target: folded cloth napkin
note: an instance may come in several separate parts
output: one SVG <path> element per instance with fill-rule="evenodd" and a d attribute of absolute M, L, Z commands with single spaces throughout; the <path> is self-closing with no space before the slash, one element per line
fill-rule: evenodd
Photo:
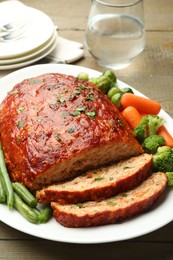
<path fill-rule="evenodd" d="M 57 44 L 54 50 L 47 56 L 38 62 L 41 63 L 71 63 L 75 61 L 84 57 L 84 53 L 83 46 L 81 43 L 69 40 L 59 36 L 57 38 Z"/>

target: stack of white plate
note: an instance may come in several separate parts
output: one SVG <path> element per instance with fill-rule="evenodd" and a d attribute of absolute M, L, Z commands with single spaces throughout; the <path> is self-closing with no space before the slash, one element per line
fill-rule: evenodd
<path fill-rule="evenodd" d="M 54 25 L 52 21 L 49 16 L 42 12 L 36 9 L 27 6 L 18 1 L 6 1 L 0 4 L 0 26 L 5 25 L 5 27 L 14 28 L 17 23 L 16 27 L 20 27 L 21 31 L 18 37 L 12 37 L 8 36 L 0 37 L 0 70 L 10 69 L 23 67 L 31 64 L 43 58 L 49 54 L 53 51 L 57 44 L 57 33 Z"/>

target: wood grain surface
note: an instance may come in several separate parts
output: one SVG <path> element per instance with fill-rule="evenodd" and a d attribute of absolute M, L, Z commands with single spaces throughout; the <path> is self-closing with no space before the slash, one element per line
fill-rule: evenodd
<path fill-rule="evenodd" d="M 48 241 L 31 236 L 15 230 L 1 222 L 0 225 L 0 259 L 33 260 L 39 259 L 43 260 L 52 259 L 65 260 L 82 259 L 122 259 L 120 260 L 129 259 L 137 260 L 146 259 L 160 259 L 173 260 L 173 221 L 171 223 L 156 231 L 141 237 L 127 241 L 90 245 L 64 243 Z M 149 97 L 160 102 L 162 106 L 169 114 L 173 116 L 173 0 L 144 0 L 145 16 L 146 42 L 146 47 L 142 54 L 127 68 L 116 72 L 117 77 L 121 80 L 134 87 Z M 58 32 L 60 36 L 83 43 L 88 14 L 91 0 L 23 0 L 23 3 L 43 11 L 51 17 L 53 21 L 58 27 Z M 106 69 L 98 66 L 87 50 L 85 50 L 85 57 L 74 64 L 102 71 Z M 14 70 L 0 71 L 0 78 L 6 75 Z"/>

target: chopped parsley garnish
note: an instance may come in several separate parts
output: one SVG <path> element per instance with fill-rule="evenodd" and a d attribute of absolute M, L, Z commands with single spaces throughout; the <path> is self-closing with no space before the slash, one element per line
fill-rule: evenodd
<path fill-rule="evenodd" d="M 62 141 L 62 138 L 60 137 L 60 133 L 56 132 L 56 138 L 58 141 Z"/>
<path fill-rule="evenodd" d="M 107 201 L 107 203 L 105 204 L 110 205 L 116 205 L 118 203 L 111 201 Z"/>
<path fill-rule="evenodd" d="M 31 79 L 33 78 L 27 80 L 32 84 L 42 83 L 43 81 L 43 79 Z"/>
<path fill-rule="evenodd" d="M 123 169 L 131 169 L 133 167 L 129 166 L 124 166 Z"/>
<path fill-rule="evenodd" d="M 91 94 L 89 94 L 87 98 L 84 100 L 89 101 L 94 101 L 94 96 Z"/>
<path fill-rule="evenodd" d="M 14 90 L 10 92 L 8 93 L 10 94 L 16 94 L 20 91 L 18 90 Z"/>
<path fill-rule="evenodd" d="M 25 122 L 26 121 L 22 120 L 20 122 L 19 120 L 16 124 L 16 125 L 18 128 L 22 128 L 24 126 Z"/>
<path fill-rule="evenodd" d="M 78 95 L 82 94 L 80 93 L 82 92 L 78 89 L 75 89 L 73 93 L 73 94 Z"/>
<path fill-rule="evenodd" d="M 115 123 L 115 122 L 112 118 L 109 122 L 112 127 Z"/>
<path fill-rule="evenodd" d="M 96 116 L 96 112 L 94 111 L 90 111 L 92 112 L 87 112 L 85 113 L 88 117 L 93 118 Z"/>
<path fill-rule="evenodd" d="M 71 112 L 72 117 L 73 116 L 77 116 L 80 115 L 81 112 L 79 111 L 73 111 L 75 112 Z"/>
<path fill-rule="evenodd" d="M 109 179 L 110 181 L 114 180 L 114 177 L 110 177 Z"/>
<path fill-rule="evenodd" d="M 20 107 L 16 110 L 19 112 L 23 112 L 26 108 L 24 107 Z"/>
<path fill-rule="evenodd" d="M 100 181 L 106 179 L 103 177 L 97 177 L 93 180 L 96 181 Z"/>
<path fill-rule="evenodd" d="M 83 204 L 84 203 L 76 203 L 76 207 L 77 206 L 80 208 L 82 208 Z"/>
<path fill-rule="evenodd" d="M 127 195 L 128 194 L 124 193 L 120 196 L 125 197 L 127 197 Z"/>
<path fill-rule="evenodd" d="M 119 119 L 117 119 L 118 124 L 121 126 L 123 126 L 123 124 L 121 120 Z"/>
<path fill-rule="evenodd" d="M 62 103 L 65 101 L 63 98 L 59 98 L 58 97 L 57 102 Z"/>
<path fill-rule="evenodd" d="M 83 112 L 85 111 L 87 107 L 85 106 L 83 107 L 78 107 L 77 106 L 76 111 Z"/>
<path fill-rule="evenodd" d="M 80 83 L 78 85 L 80 89 L 86 89 L 89 88 L 84 85 Z"/>
<path fill-rule="evenodd" d="M 70 134 L 74 132 L 75 130 L 73 128 L 69 128 L 68 130 L 68 134 L 69 132 Z"/>
<path fill-rule="evenodd" d="M 17 142 L 20 142 L 21 138 L 19 135 L 16 139 Z"/>

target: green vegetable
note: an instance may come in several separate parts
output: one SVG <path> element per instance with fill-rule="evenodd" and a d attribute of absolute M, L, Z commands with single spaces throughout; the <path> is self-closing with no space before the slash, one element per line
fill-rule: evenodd
<path fill-rule="evenodd" d="M 153 156 L 153 169 L 154 171 L 169 172 L 173 172 L 173 148 L 171 148 L 167 146 L 163 146 L 158 148 L 156 153 Z"/>
<path fill-rule="evenodd" d="M 94 78 L 89 78 L 89 80 L 88 81 L 94 84 L 100 88 L 105 94 L 107 94 L 110 88 L 113 87 L 116 82 L 116 78 L 115 74 L 111 71 L 107 71 L 105 72 L 98 77 Z"/>
<path fill-rule="evenodd" d="M 23 202 L 23 201 L 14 191 L 14 206 L 20 213 L 20 214 L 30 222 L 36 224 L 38 223 L 38 216 L 37 214 L 33 209 Z"/>
<path fill-rule="evenodd" d="M 4 203 L 6 200 L 6 193 L 5 188 L 4 181 L 1 175 L 0 176 L 0 203 Z"/>
<path fill-rule="evenodd" d="M 109 70 L 108 70 L 104 72 L 103 71 L 103 75 L 111 80 L 112 83 L 116 83 L 116 80 L 117 82 L 116 76 L 113 71 Z"/>
<path fill-rule="evenodd" d="M 0 143 L 0 175 L 3 177 L 5 186 L 6 193 L 7 199 L 7 204 L 10 210 L 11 208 L 12 210 L 14 203 L 14 194 L 12 184 L 8 173 L 7 170 L 4 157 L 3 150 L 2 151 L 2 146 Z"/>
<path fill-rule="evenodd" d="M 110 79 L 105 77 L 106 76 L 101 75 L 100 77 L 96 78 L 91 78 L 90 77 L 89 82 L 93 83 L 93 84 L 98 86 L 106 95 L 107 93 L 112 86 L 112 83 Z"/>
<path fill-rule="evenodd" d="M 132 89 L 128 87 L 124 88 L 122 90 L 123 93 L 130 93 L 134 94 L 134 93 Z"/>
<path fill-rule="evenodd" d="M 139 124 L 134 130 L 134 134 L 140 143 L 142 143 L 147 136 L 146 125 L 144 124 Z"/>
<path fill-rule="evenodd" d="M 122 90 L 121 92 L 120 88 L 116 87 L 113 87 L 108 91 L 107 96 L 111 99 L 115 94 L 120 93 L 122 94 Z"/>
<path fill-rule="evenodd" d="M 147 115 L 142 118 L 140 124 L 136 127 L 134 131 L 134 135 L 136 136 L 139 141 L 139 142 L 143 142 L 145 138 L 150 136 L 152 135 L 156 135 L 157 130 L 159 129 L 161 125 L 165 122 L 164 119 L 163 119 L 156 115 Z"/>
<path fill-rule="evenodd" d="M 166 172 L 166 174 L 168 178 L 168 186 L 173 186 L 173 172 Z"/>
<path fill-rule="evenodd" d="M 121 102 L 120 102 L 122 95 L 121 93 L 116 93 L 118 94 L 114 94 L 111 99 L 111 100 L 120 110 L 121 106 Z"/>
<path fill-rule="evenodd" d="M 46 208 L 42 210 L 38 215 L 38 223 L 42 224 L 47 222 L 48 220 L 52 215 L 52 208 L 50 206 L 46 206 L 48 207 L 44 207 Z"/>
<path fill-rule="evenodd" d="M 80 72 L 77 76 L 78 79 L 88 81 L 89 78 L 87 73 L 83 72 Z"/>
<path fill-rule="evenodd" d="M 23 184 L 16 182 L 12 184 L 14 191 L 17 192 L 18 195 L 22 198 L 24 202 L 31 207 L 36 207 L 37 204 L 37 200 L 36 199 Z"/>
<path fill-rule="evenodd" d="M 165 141 L 163 137 L 158 135 L 152 135 L 144 139 L 143 144 L 142 142 L 142 146 L 145 152 L 153 154 L 155 154 L 158 148 L 159 147 L 163 145 L 164 145 Z"/>

